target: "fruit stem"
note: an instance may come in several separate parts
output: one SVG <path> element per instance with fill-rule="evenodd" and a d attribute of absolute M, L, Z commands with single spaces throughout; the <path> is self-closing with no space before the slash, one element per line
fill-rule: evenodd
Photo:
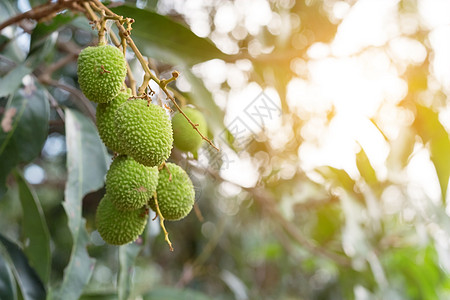
<path fill-rule="evenodd" d="M 165 235 L 165 241 L 168 243 L 170 251 L 174 251 L 172 244 L 169 238 L 169 235 L 164 225 L 164 218 L 161 213 L 157 199 L 157 192 L 155 191 L 153 196 L 154 198 L 156 210 L 158 216 L 160 220 L 160 225 Z"/>
<path fill-rule="evenodd" d="M 167 88 L 167 84 L 172 81 L 176 80 L 179 74 L 177 71 L 174 71 L 171 78 L 167 80 L 159 80 L 151 71 L 146 60 L 144 58 L 130 36 L 131 25 L 135 20 L 128 18 L 124 19 L 113 12 L 98 0 L 91 0 L 90 2 L 92 7 L 96 10 L 100 12 L 104 11 L 108 16 L 110 18 L 114 20 L 117 27 L 122 38 L 126 40 L 128 44 L 135 54 L 145 73 L 142 84 L 138 89 L 137 96 L 140 96 L 144 94 L 146 90 L 150 80 L 155 81 L 180 112 L 203 139 L 209 143 L 212 147 L 218 151 L 221 151 L 209 139 L 200 132 L 193 122 L 189 119 L 176 102 L 173 96 L 169 92 Z M 127 24 L 127 29 L 122 25 L 125 21 Z"/>
<path fill-rule="evenodd" d="M 97 11 L 103 11 L 97 7 L 94 3 L 89 2 L 83 2 L 83 5 L 86 11 L 85 13 L 88 19 L 92 20 L 93 23 L 97 30 L 100 30 L 100 24 L 98 24 L 98 19 L 97 15 L 93 12 L 93 8 Z M 128 61 L 126 61 L 127 69 L 127 75 L 129 83 L 130 88 L 131 86 L 133 96 L 136 96 L 136 80 L 135 80 L 130 67 Z M 125 57 L 126 47 L 126 40 L 122 38 L 120 42 L 116 35 L 113 31 L 110 31 L 110 36 L 113 43 L 116 47 L 122 46 L 123 52 Z"/>

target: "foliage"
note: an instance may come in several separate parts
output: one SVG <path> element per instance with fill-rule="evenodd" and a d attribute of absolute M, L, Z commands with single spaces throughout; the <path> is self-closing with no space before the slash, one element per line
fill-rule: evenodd
<path fill-rule="evenodd" d="M 83 12 L 81 1 L 66 1 L 67 9 L 58 8 L 57 3 L 38 0 L 0 1 L 0 228 L 0 299 L 446 299 L 450 297 L 449 260 L 450 221 L 447 211 L 448 183 L 450 176 L 450 147 L 447 98 L 449 91 L 437 71 L 436 28 L 424 22 L 417 1 L 401 0 L 392 5 L 398 35 L 381 43 L 370 44 L 350 53 L 319 52 L 337 40 L 347 17 L 361 13 L 361 1 L 232 1 L 200 6 L 207 19 L 200 38 L 187 2 L 176 7 L 175 1 L 132 1 L 107 3 L 115 13 L 135 19 L 130 34 L 156 77 L 168 79 L 174 70 L 181 71 L 177 81 L 167 86 L 179 105 L 191 104 L 204 114 L 208 125 L 208 137 L 222 149 L 219 153 L 205 141 L 195 156 L 173 149 L 169 160 L 183 167 L 189 174 L 196 190 L 196 211 L 180 222 L 166 222 L 175 251 L 170 253 L 156 221 L 150 221 L 138 242 L 119 247 L 104 245 L 94 225 L 96 207 L 105 192 L 103 180 L 112 158 L 99 138 L 95 124 L 95 106 L 80 93 L 75 60 L 80 50 L 97 42 L 97 34 Z M 386 153 L 374 153 L 378 148 L 360 136 L 352 141 L 351 165 L 324 163 L 309 168 L 302 155 L 312 144 L 323 145 L 330 136 L 325 134 L 345 115 L 333 101 L 308 106 L 308 94 L 291 88 L 296 81 L 303 87 L 316 79 L 311 69 L 324 61 L 330 64 L 339 59 L 360 59 L 373 66 L 382 60 L 396 76 L 397 100 L 386 94 L 372 114 L 360 115 Z M 246 87 L 256 87 L 250 97 L 277 106 L 271 111 L 280 113 L 279 124 L 265 124 L 261 114 L 257 120 L 244 96 L 233 114 L 232 99 Z M 396 58 L 394 45 L 396 38 L 424 48 L 423 60 Z M 257 31 L 245 16 L 252 8 L 250 2 L 269 9 L 272 20 L 256 20 Z M 227 31 L 220 27 L 219 15 L 231 7 L 240 13 L 235 26 Z M 139 86 L 143 72 L 137 56 L 128 51 L 127 57 Z M 152 81 L 155 102 L 171 106 L 163 89 Z M 28 3 L 35 13 L 14 21 L 13 17 L 22 13 Z M 421 185 L 413 177 L 422 172 L 431 176 Z M 246 169 L 251 169 L 252 178 L 232 179 L 237 173 L 249 174 Z M 52 8 L 43 19 L 36 7 Z M 250 132 L 251 136 L 239 137 L 239 129 Z M 340 16 L 337 12 L 344 7 L 348 12 Z M 410 21 L 418 26 L 403 29 Z M 428 191 L 439 188 L 439 196 Z M 1 23 L 12 21 L 3 29 Z M 349 131 L 359 125 L 350 124 Z M 109 32 L 118 32 L 111 26 Z"/>

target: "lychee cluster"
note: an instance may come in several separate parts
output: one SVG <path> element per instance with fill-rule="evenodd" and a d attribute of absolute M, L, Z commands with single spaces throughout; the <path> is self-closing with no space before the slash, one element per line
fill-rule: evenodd
<path fill-rule="evenodd" d="M 162 220 L 180 220 L 189 214 L 194 204 L 195 194 L 193 185 L 187 173 L 178 165 L 164 162 L 170 157 L 173 142 L 180 150 L 195 153 L 203 140 L 194 131 L 191 124 L 179 114 L 175 115 L 172 123 L 165 109 L 146 100 L 132 96 L 130 89 L 126 89 L 124 83 L 126 72 L 126 61 L 123 54 L 118 48 L 108 45 L 88 47 L 81 51 L 78 61 L 78 80 L 81 89 L 88 99 L 98 104 L 96 114 L 99 135 L 106 146 L 116 154 L 106 176 L 106 192 L 96 211 L 96 223 L 99 234 L 108 244 L 121 245 L 134 242 L 144 230 L 148 219 L 149 208 L 153 209 Z M 200 131 L 206 132 L 206 122 L 200 112 L 186 107 L 186 114 Z"/>

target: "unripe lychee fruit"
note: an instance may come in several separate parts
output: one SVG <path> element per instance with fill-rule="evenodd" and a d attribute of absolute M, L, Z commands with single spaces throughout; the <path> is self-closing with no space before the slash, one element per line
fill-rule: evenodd
<path fill-rule="evenodd" d="M 115 123 L 119 138 L 125 149 L 127 154 L 132 157 L 138 162 L 149 167 L 158 166 L 166 160 L 170 156 L 173 140 L 171 121 L 163 108 L 141 99 L 137 99 L 127 101 L 117 109 Z"/>
<path fill-rule="evenodd" d="M 174 140 L 174 146 L 183 151 L 195 153 L 201 145 L 203 139 L 181 113 L 176 113 L 172 119 L 172 124 Z M 198 110 L 191 108 L 187 107 L 182 109 L 186 115 L 194 124 L 198 124 L 197 128 L 203 135 L 207 135 L 207 123 L 202 113 Z"/>
<path fill-rule="evenodd" d="M 157 190 L 157 200 L 160 211 L 164 219 L 172 221 L 181 219 L 188 215 L 194 205 L 195 197 L 195 193 L 193 185 L 187 173 L 178 165 L 171 163 L 166 163 L 166 167 L 160 169 Z M 153 197 L 149 202 L 151 208 L 156 212 L 156 205 Z M 170 173 L 168 172 L 167 168 L 169 169 Z"/>
<path fill-rule="evenodd" d="M 126 102 L 129 97 L 131 97 L 131 93 L 129 89 L 126 91 L 121 91 L 114 99 L 107 103 L 102 103 L 98 104 L 96 111 L 97 126 L 99 134 L 101 138 L 105 145 L 113 151 L 122 154 L 126 154 L 123 145 L 120 141 L 117 134 L 115 126 L 115 113 L 120 105 Z"/>
<path fill-rule="evenodd" d="M 137 239 L 144 230 L 148 217 L 148 212 L 145 207 L 131 211 L 119 211 L 112 203 L 109 195 L 106 194 L 99 204 L 96 214 L 96 224 L 98 232 L 105 242 L 114 245 L 123 245 L 132 242 Z"/>
<path fill-rule="evenodd" d="M 100 46 L 84 48 L 80 53 L 78 59 L 78 80 L 81 90 L 88 99 L 94 102 L 101 103 L 106 103 L 113 99 L 119 92 L 123 84 L 127 72 L 125 59 L 123 54 L 118 48 L 108 45 L 102 45 Z"/>
<path fill-rule="evenodd" d="M 106 192 L 110 197 L 111 202 L 113 203 L 118 210 L 134 210 L 143 207 L 153 195 L 154 191 L 156 190 L 158 179 L 158 171 L 157 167 L 147 167 L 137 162 L 132 158 L 124 155 L 120 155 L 114 159 L 106 175 Z"/>

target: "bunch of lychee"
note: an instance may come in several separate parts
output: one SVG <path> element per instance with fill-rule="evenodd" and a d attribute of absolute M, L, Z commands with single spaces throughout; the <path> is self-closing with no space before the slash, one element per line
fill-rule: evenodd
<path fill-rule="evenodd" d="M 124 83 L 127 71 L 126 61 L 122 51 L 112 45 L 101 45 L 82 49 L 78 59 L 78 80 L 81 90 L 89 100 L 98 103 L 96 114 L 98 132 L 104 144 L 116 154 L 106 176 L 106 192 L 96 211 L 96 225 L 99 233 L 106 243 L 120 245 L 135 241 L 144 230 L 148 219 L 149 208 L 159 212 L 165 220 L 180 220 L 189 214 L 194 204 L 195 194 L 193 185 L 187 173 L 178 165 L 166 162 L 171 153 L 173 143 L 182 151 L 196 152 L 203 140 L 181 114 L 176 114 L 171 121 L 165 109 L 144 99 L 134 97 Z M 185 112 L 201 132 L 206 132 L 206 122 L 200 112 L 187 107 Z"/>

